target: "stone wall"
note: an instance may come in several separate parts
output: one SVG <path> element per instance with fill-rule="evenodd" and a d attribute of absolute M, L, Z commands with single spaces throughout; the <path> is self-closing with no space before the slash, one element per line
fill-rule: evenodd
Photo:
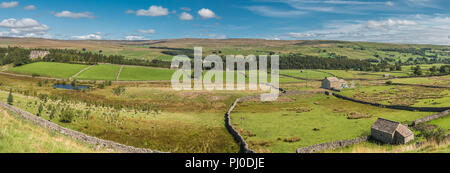
<path fill-rule="evenodd" d="M 28 112 L 22 110 L 10 105 L 0 102 L 0 106 L 11 111 L 28 120 L 38 125 L 59 133 L 66 135 L 77 140 L 97 146 L 114 149 L 120 152 L 135 153 L 160 153 L 160 151 L 153 150 L 142 148 L 137 148 L 129 146 L 106 140 L 100 139 L 95 137 L 89 136 L 83 133 L 68 129 L 51 122 L 43 119 L 39 117 Z"/>
<path fill-rule="evenodd" d="M 450 109 L 445 111 L 444 111 L 433 115 L 418 119 L 413 122 L 413 126 L 417 125 L 418 124 L 430 121 L 436 119 L 444 117 L 450 114 Z"/>
<path fill-rule="evenodd" d="M 435 88 L 439 88 L 450 89 L 450 87 L 442 86 L 425 85 L 417 84 L 411 84 L 397 83 L 393 83 L 390 85 L 394 85 L 409 86 L 416 86 L 420 87 Z"/>
<path fill-rule="evenodd" d="M 250 149 L 244 139 L 232 125 L 231 122 L 230 117 L 231 113 L 236 106 L 240 100 L 239 98 L 235 100 L 225 115 L 225 126 L 226 128 L 229 132 L 239 144 L 240 146 L 240 152 L 243 153 L 255 153 L 254 151 Z M 248 99 L 252 99 L 249 97 L 245 98 Z M 252 96 L 250 97 L 254 97 L 256 96 Z"/>
<path fill-rule="evenodd" d="M 326 143 L 323 143 L 314 145 L 307 147 L 297 149 L 296 153 L 312 153 L 321 151 L 330 150 L 338 148 L 341 148 L 352 145 L 367 141 L 369 138 L 369 136 L 364 136 L 366 137 L 357 138 L 349 140 L 344 140 Z"/>
<path fill-rule="evenodd" d="M 355 100 L 355 99 L 344 96 L 334 93 L 331 94 L 335 96 L 335 97 L 350 101 L 356 102 L 359 103 L 366 104 L 379 107 L 386 108 L 402 110 L 413 111 L 432 112 L 442 112 L 450 109 L 450 107 L 412 107 L 408 106 L 392 105 L 385 105 L 377 103 L 373 103 L 359 100 Z M 325 93 L 328 94 L 328 92 Z"/>

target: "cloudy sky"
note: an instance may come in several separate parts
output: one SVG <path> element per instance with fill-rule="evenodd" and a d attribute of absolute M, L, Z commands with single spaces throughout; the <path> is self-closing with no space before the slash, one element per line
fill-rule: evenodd
<path fill-rule="evenodd" d="M 405 43 L 438 44 L 450 45 L 450 1 L 446 0 L 244 0 L 122 0 L 74 0 L 70 1 L 54 0 L 30 0 L 4 1 L 0 0 L 0 36 L 23 37 L 37 37 L 59 39 L 100 39 L 131 40 L 154 39 L 187 38 L 211 38 L 215 39 L 238 38 L 257 38 L 279 40 L 308 40 L 317 39 Z"/>

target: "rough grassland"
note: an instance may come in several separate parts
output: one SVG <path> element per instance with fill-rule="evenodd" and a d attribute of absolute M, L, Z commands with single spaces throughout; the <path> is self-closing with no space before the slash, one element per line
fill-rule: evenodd
<path fill-rule="evenodd" d="M 295 77 L 297 77 L 309 79 L 324 79 L 326 77 L 331 77 L 331 75 L 326 73 L 321 72 L 312 70 L 305 70 L 303 73 L 299 70 L 280 70 L 280 74 L 282 75 L 283 74 Z"/>
<path fill-rule="evenodd" d="M 95 66 L 86 71 L 85 71 L 82 73 L 77 77 L 78 79 L 95 80 L 115 80 L 119 70 L 120 70 L 120 66 L 118 65 L 101 64 L 96 66 Z"/>
<path fill-rule="evenodd" d="M 411 121 L 434 113 L 404 111 L 381 108 L 360 104 L 331 97 L 321 94 L 299 96 L 284 97 L 278 102 L 248 102 L 240 103 L 231 115 L 233 125 L 240 129 L 240 133 L 244 135 L 251 148 L 259 152 L 295 152 L 297 148 L 321 143 L 354 138 L 369 135 L 370 131 L 370 126 L 375 122 L 378 117 L 381 117 L 396 121 L 402 122 Z M 348 119 L 351 114 L 367 116 L 356 119 Z M 299 139 L 289 142 L 285 142 L 293 139 Z"/>
<path fill-rule="evenodd" d="M 29 64 L 9 69 L 8 70 L 9 72 L 13 72 L 23 74 L 31 75 L 36 74 L 42 76 L 60 78 L 68 78 L 72 77 L 72 76 L 88 66 L 87 65 L 71 64 L 62 63 L 48 62 L 37 62 L 35 63 Z"/>
<path fill-rule="evenodd" d="M 75 153 L 98 152 L 108 152 L 105 150 L 97 150 L 86 144 L 83 144 L 70 138 L 31 124 L 31 123 L 18 119 L 11 113 L 7 113 L 0 108 L 0 153 Z"/>
<path fill-rule="evenodd" d="M 159 68 L 142 67 L 132 66 L 125 66 L 123 69 L 119 78 L 119 80 L 126 81 L 134 81 L 155 80 L 171 80 L 172 74 L 176 71 L 174 70 Z"/>

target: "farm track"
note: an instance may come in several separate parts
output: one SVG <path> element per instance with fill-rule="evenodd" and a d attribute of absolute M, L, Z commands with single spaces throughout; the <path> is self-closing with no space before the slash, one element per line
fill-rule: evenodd
<path fill-rule="evenodd" d="M 95 66 L 96 65 L 93 65 L 89 66 L 83 69 L 74 75 L 70 78 L 68 79 L 74 79 L 75 78 L 85 71 L 86 71 Z"/>
<path fill-rule="evenodd" d="M 119 71 L 118 72 L 117 76 L 116 77 L 116 81 L 119 81 L 120 75 L 124 67 L 124 65 L 121 65 L 121 67 Z"/>

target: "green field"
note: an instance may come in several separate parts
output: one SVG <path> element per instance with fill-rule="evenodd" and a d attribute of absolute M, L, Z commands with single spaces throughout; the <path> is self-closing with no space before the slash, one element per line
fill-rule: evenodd
<path fill-rule="evenodd" d="M 280 75 L 287 75 L 295 77 L 310 79 L 320 79 L 320 80 L 325 78 L 326 77 L 331 77 L 332 75 L 318 71 L 312 70 L 304 70 L 304 72 L 302 72 L 299 70 L 280 70 Z"/>
<path fill-rule="evenodd" d="M 171 80 L 172 74 L 176 71 L 174 70 L 167 69 L 161 68 L 141 67 L 133 66 L 125 66 L 123 69 L 119 78 L 119 80 L 126 81 L 135 81 L 156 80 Z"/>
<path fill-rule="evenodd" d="M 92 80 L 115 80 L 118 73 L 120 69 L 120 65 L 115 65 L 103 64 L 99 64 L 101 65 L 97 65 L 83 72 L 78 76 L 77 75 L 77 79 Z"/>
<path fill-rule="evenodd" d="M 414 86 L 408 86 L 386 85 L 381 85 L 377 86 L 361 86 L 354 89 L 345 89 L 340 92 L 340 94 L 359 100 L 378 103 L 388 105 L 402 105 L 406 106 L 427 107 L 450 107 L 450 91 L 446 89 L 438 88 L 433 88 Z"/>
<path fill-rule="evenodd" d="M 0 124 L 1 128 L 0 133 L 0 153 L 80 153 L 103 152 L 108 152 L 104 149 L 96 149 L 92 146 L 80 142 L 63 135 L 56 133 L 44 128 L 35 125 L 27 121 L 18 118 L 16 114 L 4 111 L 0 109 Z"/>
<path fill-rule="evenodd" d="M 33 75 L 37 75 L 49 77 L 62 78 L 66 79 L 71 77 L 88 66 L 87 65 L 71 64 L 62 63 L 48 62 L 37 62 L 35 63 L 34 63 L 8 69 L 8 72 L 13 72 L 21 74 Z"/>
<path fill-rule="evenodd" d="M 370 134 L 370 128 L 377 118 L 381 117 L 400 122 L 405 122 L 433 114 L 428 112 L 415 112 L 395 110 L 375 107 L 342 100 L 321 94 L 306 95 L 285 97 L 278 102 L 245 102 L 238 105 L 231 115 L 232 119 L 232 124 L 236 126 L 249 144 L 250 148 L 254 149 L 258 152 L 277 152 L 290 153 L 295 152 L 297 148 L 304 147 L 320 143 L 356 138 Z M 349 119 L 348 117 L 355 114 L 361 114 L 367 116 L 359 119 Z M 295 142 L 285 142 L 285 140 L 291 138 L 298 138 L 299 140 Z"/>

